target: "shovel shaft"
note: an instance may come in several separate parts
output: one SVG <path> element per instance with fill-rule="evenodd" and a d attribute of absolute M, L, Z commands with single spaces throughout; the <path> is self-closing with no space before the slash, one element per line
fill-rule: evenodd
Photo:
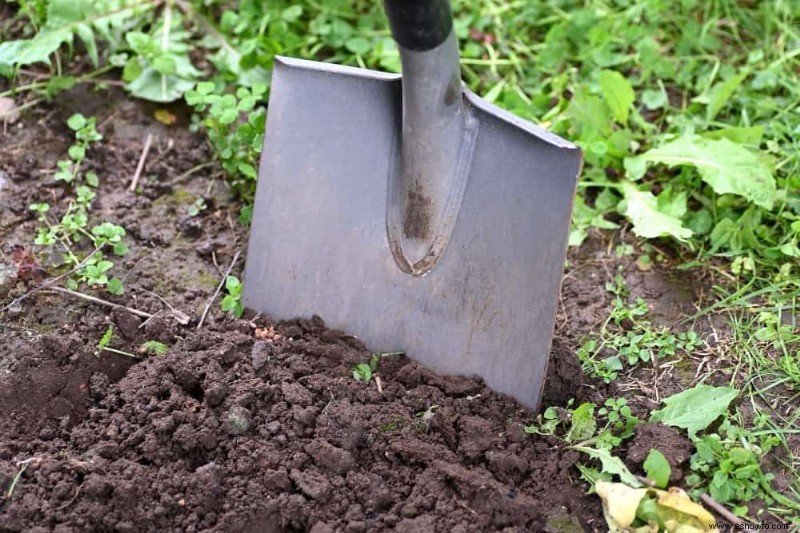
<path fill-rule="evenodd" d="M 399 269 L 413 275 L 425 275 L 444 254 L 455 223 L 469 170 L 476 126 L 462 97 L 458 42 L 453 30 L 449 0 L 384 0 L 394 39 L 398 44 L 402 68 L 402 124 L 398 155 L 392 171 L 387 206 L 387 234 L 390 247 Z"/>
<path fill-rule="evenodd" d="M 425 51 L 434 48 L 446 40 L 452 28 L 452 18 L 449 0 L 385 0 L 385 8 L 395 41 L 406 50 Z"/>

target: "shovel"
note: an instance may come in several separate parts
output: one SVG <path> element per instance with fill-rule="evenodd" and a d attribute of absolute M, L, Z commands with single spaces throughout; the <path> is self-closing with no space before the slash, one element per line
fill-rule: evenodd
<path fill-rule="evenodd" d="M 547 367 L 576 184 L 583 163 L 580 151 L 572 144 L 481 99 L 463 86 L 449 0 L 385 0 L 385 9 L 401 57 L 402 75 L 276 56 L 244 278 L 243 304 L 278 320 L 319 314 L 330 327 L 347 330 L 375 351 L 401 351 L 440 373 L 481 376 L 489 387 L 537 410 Z"/>

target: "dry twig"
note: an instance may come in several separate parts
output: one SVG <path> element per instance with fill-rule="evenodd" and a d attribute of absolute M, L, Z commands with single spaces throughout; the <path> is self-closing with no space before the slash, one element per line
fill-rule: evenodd
<path fill-rule="evenodd" d="M 155 315 L 149 313 L 111 302 L 92 296 L 64 288 L 57 287 L 53 287 L 46 290 L 69 295 L 78 298 L 109 307 L 122 309 L 142 318 L 150 318 Z"/>
<path fill-rule="evenodd" d="M 700 496 L 701 500 L 729 523 L 740 526 L 741 526 L 747 523 L 717 502 L 709 495 L 703 492 Z"/>
<path fill-rule="evenodd" d="M 153 136 L 152 133 L 148 133 L 144 144 L 143 149 L 130 185 L 129 190 L 130 192 L 134 192 L 137 186 L 144 167 L 145 162 L 151 146 Z"/>
<path fill-rule="evenodd" d="M 210 308 L 222 289 L 228 277 L 240 255 L 240 251 L 237 251 L 231 261 L 218 286 L 212 296 L 208 301 L 205 307 L 197 326 L 197 330 L 201 329 Z"/>
<path fill-rule="evenodd" d="M 5 307 L 3 309 L 4 312 L 13 306 L 21 302 L 40 290 L 46 289 L 65 278 L 71 275 L 85 266 L 92 257 L 103 248 L 104 244 L 98 247 L 82 261 L 72 269 L 65 273 L 44 282 L 40 285 L 32 289 L 15 299 Z"/>

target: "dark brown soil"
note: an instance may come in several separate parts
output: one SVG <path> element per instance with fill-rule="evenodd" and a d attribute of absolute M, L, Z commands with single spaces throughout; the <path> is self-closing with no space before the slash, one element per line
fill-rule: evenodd
<path fill-rule="evenodd" d="M 114 267 L 126 285 L 123 296 L 89 291 L 109 301 L 157 315 L 146 322 L 128 313 L 48 291 L 40 291 L 0 313 L 0 492 L 0 532 L 157 531 L 495 531 L 575 532 L 606 530 L 599 498 L 587 494 L 575 465 L 579 457 L 559 440 L 523 432 L 536 414 L 487 389 L 479 380 L 439 376 L 401 356 L 383 357 L 377 371 L 380 381 L 356 382 L 351 367 L 371 357 L 355 338 L 325 329 L 320 319 L 274 325 L 264 318 L 234 321 L 213 305 L 203 328 L 195 330 L 200 316 L 234 254 L 243 249 L 247 229 L 235 222 L 239 208 L 226 188 L 202 136 L 188 132 L 186 109 L 171 107 L 179 122 L 168 128 L 153 118 L 156 107 L 135 102 L 116 90 L 95 94 L 80 86 L 62 95 L 56 104 L 41 104 L 0 131 L 0 310 L 43 280 L 65 271 L 58 250 L 33 246 L 37 222 L 27 206 L 48 201 L 52 221 L 67 210 L 70 190 L 54 182 L 51 173 L 72 139 L 64 121 L 76 111 L 95 116 L 105 141 L 90 150 L 84 168 L 99 173 L 101 184 L 91 210 L 93 223 L 107 221 L 125 226 L 130 253 Z M 563 406 L 570 400 L 600 402 L 618 392 L 585 377 L 574 352 L 585 336 L 607 316 L 610 298 L 603 286 L 621 264 L 632 293 L 655 299 L 654 319 L 669 325 L 690 307 L 693 295 L 657 270 L 642 272 L 630 261 L 613 258 L 606 243 L 596 237 L 572 254 L 564 283 L 543 404 Z M 641 426 L 626 457 L 635 469 L 652 446 L 664 452 L 680 477 L 686 442 L 661 435 L 661 426 Z M 654 368 L 644 381 L 656 385 L 624 394 L 638 412 L 655 407 L 660 393 L 680 383 Z M 148 133 L 154 138 L 137 194 L 127 190 Z M 112 347 L 139 355 L 136 359 L 96 349 L 109 324 L 115 326 Z M 165 356 L 139 356 L 140 345 L 154 339 L 171 346 Z M 191 216 L 187 207 L 201 197 L 208 208 Z M 23 274 L 19 254 L 36 259 Z"/>
<path fill-rule="evenodd" d="M 679 482 L 684 478 L 683 474 L 694 448 L 692 442 L 675 429 L 661 424 L 653 424 L 641 423 L 635 429 L 635 435 L 629 445 L 626 457 L 626 466 L 641 468 L 651 450 L 658 450 L 664 455 L 671 467 L 670 480 L 671 485 Z"/>
<path fill-rule="evenodd" d="M 236 321 L 226 317 L 215 303 L 201 331 L 194 328 L 224 269 L 247 235 L 235 220 L 239 211 L 213 165 L 181 178 L 189 170 L 212 160 L 202 136 L 188 133 L 184 109 L 171 108 L 181 124 L 169 128 L 153 120 L 154 107 L 133 102 L 115 90 L 97 95 L 79 86 L 51 105 L 41 105 L 0 132 L 0 271 L 0 309 L 37 284 L 64 271 L 57 250 L 33 246 L 37 222 L 27 208 L 33 202 L 50 202 L 53 221 L 68 209 L 68 190 L 51 179 L 56 160 L 64 157 L 72 133 L 62 124 L 75 111 L 96 117 L 104 142 L 90 150 L 85 169 L 99 173 L 101 185 L 92 208 L 92 222 L 107 221 L 124 225 L 131 253 L 116 262 L 126 290 L 121 297 L 88 290 L 103 299 L 157 315 L 151 320 L 44 290 L 5 310 L 0 325 L 0 489 L 11 496 L 0 499 L 0 531 L 382 531 L 480 531 L 505 529 L 564 532 L 605 529 L 598 498 L 586 494 L 574 465 L 579 457 L 556 440 L 523 432 L 535 414 L 488 390 L 479 380 L 439 376 L 402 357 L 384 357 L 377 370 L 381 381 L 356 382 L 351 367 L 371 357 L 354 338 L 325 329 L 320 320 L 273 325 L 263 318 Z M 544 399 L 546 404 L 563 405 L 571 398 L 588 399 L 599 394 L 583 375 L 568 336 L 557 336 Z M 142 341 L 158 340 L 171 346 L 167 355 L 133 358 L 97 350 L 97 343 L 110 323 L 115 327 L 111 347 L 137 354 Z M 148 133 L 154 138 L 137 194 L 126 191 Z M 14 257 L 22 248 L 42 272 L 26 281 Z M 186 208 L 202 196 L 209 208 L 192 217 Z"/>
<path fill-rule="evenodd" d="M 476 380 L 438 376 L 401 356 L 384 357 L 377 370 L 383 387 L 353 380 L 351 367 L 370 358 L 367 350 L 351 337 L 325 329 L 320 319 L 271 327 L 231 321 L 189 335 L 166 355 L 133 366 L 119 382 L 101 367 L 116 362 L 105 354 L 98 359 L 46 336 L 32 345 L 30 357 L 39 356 L 44 366 L 13 371 L 38 387 L 59 383 L 20 410 L 21 402 L 3 398 L 5 438 L 0 449 L 0 486 L 9 486 L 23 459 L 29 461 L 0 517 L 0 531 L 20 531 L 61 526 L 57 531 L 284 531 L 358 531 L 394 528 L 400 531 L 484 531 L 516 526 L 532 531 L 566 531 L 552 524 L 571 523 L 573 532 L 591 528 L 598 514 L 598 503 L 572 482 L 570 470 L 579 455 L 558 450 L 558 441 L 527 435 L 522 427 L 534 415 L 507 398 L 492 393 Z M 77 362 L 57 368 L 59 354 L 74 354 Z M 16 382 L 16 394 L 32 389 Z M 39 377 L 46 367 L 50 380 Z"/>

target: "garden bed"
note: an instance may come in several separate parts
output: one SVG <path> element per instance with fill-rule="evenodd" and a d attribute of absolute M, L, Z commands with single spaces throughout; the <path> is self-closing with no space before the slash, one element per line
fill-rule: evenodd
<path fill-rule="evenodd" d="M 127 228 L 130 251 L 123 262 L 125 293 L 107 301 L 157 316 L 146 320 L 127 311 L 44 290 L 34 294 L 7 312 L 0 333 L 3 350 L 0 380 L 0 486 L 9 487 L 22 469 L 0 513 L 0 531 L 18 531 L 59 526 L 63 530 L 304 530 L 313 526 L 354 531 L 386 527 L 406 531 L 498 529 L 512 525 L 539 531 L 578 531 L 604 527 L 599 499 L 583 493 L 574 465 L 580 457 L 553 437 L 527 434 L 523 429 L 536 415 L 474 379 L 438 376 L 401 355 L 382 358 L 377 371 L 383 387 L 353 380 L 351 368 L 371 355 L 357 339 L 325 328 L 321 319 L 273 324 L 263 317 L 238 320 L 225 316 L 215 305 L 199 332 L 195 327 L 227 264 L 244 243 L 245 231 L 231 220 L 238 208 L 211 170 L 174 182 L 184 172 L 209 160 L 202 137 L 154 121 L 151 107 L 119 98 L 74 91 L 57 106 L 43 106 L 9 128 L 0 147 L 5 258 L 21 248 L 30 250 L 36 223 L 26 206 L 63 195 L 47 171 L 69 142 L 71 131 L 59 126 L 73 110 L 96 115 L 105 141 L 89 155 L 88 164 L 103 176 L 95 211 Z M 571 347 L 572 342 L 602 317 L 606 304 L 603 291 L 596 288 L 603 269 L 589 263 L 567 278 L 543 404 L 564 406 L 570 398 L 602 397 L 605 388 L 590 386 Z M 148 132 L 156 136 L 138 194 L 126 190 Z M 643 288 L 665 299 L 668 313 L 680 291 L 651 279 Z M 96 349 L 109 324 L 115 328 L 110 347 L 135 353 L 137 359 Z M 165 356 L 140 354 L 136 348 L 152 339 L 172 347 Z M 186 209 L 200 196 L 210 205 L 200 216 L 189 216 Z M 24 291 L 17 286 L 6 297 L 5 304 Z M 40 265 L 43 277 L 52 274 L 47 265 Z M 587 245 L 580 254 L 598 254 Z"/>
<path fill-rule="evenodd" d="M 351 367 L 370 358 L 369 351 L 351 336 L 326 329 L 319 319 L 272 325 L 266 318 L 234 320 L 214 307 L 200 331 L 197 321 L 233 254 L 243 248 L 244 230 L 229 220 L 238 209 L 210 171 L 170 185 L 183 172 L 209 160 L 202 138 L 152 120 L 152 109 L 120 98 L 74 92 L 57 106 L 43 106 L 9 128 L 0 147 L 5 258 L 22 248 L 30 251 L 36 224 L 27 206 L 63 195 L 47 171 L 70 141 L 70 131 L 60 125 L 74 110 L 95 115 L 105 140 L 88 158 L 88 165 L 103 176 L 94 211 L 127 228 L 130 250 L 123 263 L 125 294 L 104 296 L 108 301 L 157 316 L 146 321 L 128 312 L 43 289 L 8 310 L 0 331 L 2 349 L 0 384 L 0 486 L 9 487 L 22 470 L 0 512 L 0 531 L 61 528 L 57 530 L 304 530 L 312 526 L 355 531 L 393 526 L 405 531 L 494 529 L 520 525 L 534 530 L 579 531 L 600 519 L 600 503 L 574 483 L 577 452 L 562 449 L 555 438 L 529 435 L 523 430 L 535 414 L 485 388 L 479 380 L 437 376 L 402 356 L 384 357 L 377 370 L 383 386 L 353 380 Z M 545 403 L 564 403 L 584 380 L 575 356 L 562 347 L 551 368 Z M 156 136 L 138 195 L 126 190 L 148 132 Z M 110 347 L 136 354 L 137 359 L 96 349 L 109 324 L 115 328 Z M 151 339 L 172 346 L 165 356 L 139 354 L 136 348 Z M 199 196 L 210 205 L 200 216 L 189 216 L 185 209 Z M 5 304 L 24 292 L 21 286 L 9 291 Z M 40 265 L 43 278 L 52 274 L 48 265 Z"/>

